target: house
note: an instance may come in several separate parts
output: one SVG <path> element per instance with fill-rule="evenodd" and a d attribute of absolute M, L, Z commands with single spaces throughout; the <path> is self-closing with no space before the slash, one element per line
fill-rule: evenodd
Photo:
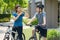
<path fill-rule="evenodd" d="M 40 3 L 41 5 L 41 3 L 45 6 L 44 11 L 46 11 L 46 16 L 47 14 L 46 18 L 47 16 L 47 27 L 52 28 L 57 28 L 58 26 L 58 18 L 60 15 L 60 0 L 29 0 L 29 12 L 32 18 L 32 16 L 33 16 L 35 12 L 36 4 Z"/>

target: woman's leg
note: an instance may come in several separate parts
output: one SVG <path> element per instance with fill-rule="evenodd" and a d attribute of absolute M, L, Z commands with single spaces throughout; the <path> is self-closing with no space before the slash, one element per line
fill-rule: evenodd
<path fill-rule="evenodd" d="M 16 33 L 16 28 L 14 27 L 13 26 L 12 31 L 15 31 Z M 15 38 L 15 33 L 12 33 L 13 38 Z"/>
<path fill-rule="evenodd" d="M 23 28 L 22 27 L 18 27 L 17 29 L 19 40 L 23 40 L 22 37 L 22 32 Z"/>

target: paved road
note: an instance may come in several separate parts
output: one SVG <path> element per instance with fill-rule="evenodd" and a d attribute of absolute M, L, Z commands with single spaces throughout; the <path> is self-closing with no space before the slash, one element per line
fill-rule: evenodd
<path fill-rule="evenodd" d="M 3 40 L 5 33 L 7 29 L 7 27 L 1 27 L 0 25 L 0 40 Z"/>
<path fill-rule="evenodd" d="M 6 30 L 7 32 L 7 27 L 4 27 L 0 26 L 0 40 L 3 40 Z M 25 26 L 23 27 L 24 29 L 29 28 L 28 26 Z"/>
<path fill-rule="evenodd" d="M 10 22 L 5 22 L 7 23 L 0 23 L 1 24 L 4 26 L 2 26 L 0 25 L 0 40 L 4 40 L 3 39 L 8 27 L 5 26 L 12 25 L 14 24 Z M 23 29 L 29 28 L 31 27 L 25 25 L 24 24 Z"/>

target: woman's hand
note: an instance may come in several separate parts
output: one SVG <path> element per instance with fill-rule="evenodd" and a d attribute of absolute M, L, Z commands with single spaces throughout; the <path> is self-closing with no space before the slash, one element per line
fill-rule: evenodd
<path fill-rule="evenodd" d="M 22 13 L 23 12 L 19 13 L 17 17 L 14 16 L 13 19 L 15 22 L 17 20 Z"/>
<path fill-rule="evenodd" d="M 17 17 L 19 17 L 22 13 L 23 12 L 19 13 Z"/>
<path fill-rule="evenodd" d="M 30 24 L 30 22 L 26 23 L 29 24 Z"/>

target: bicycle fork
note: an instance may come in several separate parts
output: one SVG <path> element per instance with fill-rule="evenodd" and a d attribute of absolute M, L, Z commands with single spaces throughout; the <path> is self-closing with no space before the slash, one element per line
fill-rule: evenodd
<path fill-rule="evenodd" d="M 33 37 L 34 35 L 34 40 L 37 40 L 36 30 L 35 30 L 34 34 Z"/>

